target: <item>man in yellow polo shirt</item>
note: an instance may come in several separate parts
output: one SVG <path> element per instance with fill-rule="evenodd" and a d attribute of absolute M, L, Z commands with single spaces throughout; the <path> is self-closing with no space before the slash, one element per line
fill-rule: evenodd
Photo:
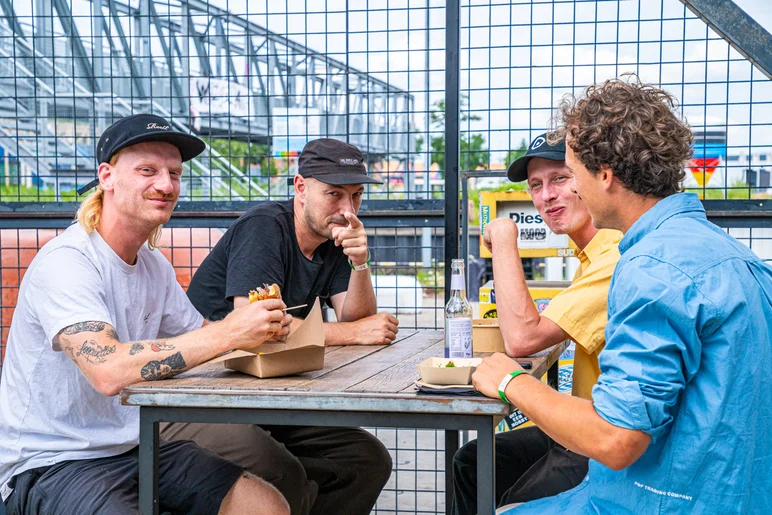
<path fill-rule="evenodd" d="M 576 343 L 572 394 L 588 400 L 599 375 L 598 356 L 605 344 L 604 331 L 607 321 L 607 295 L 612 274 L 620 255 L 617 247 L 622 235 L 617 231 L 596 229 L 583 202 L 571 189 L 570 175 L 565 165 L 565 144 L 549 145 L 544 134 L 536 138 L 523 156 L 511 164 L 507 175 L 512 182 L 528 181 L 528 188 L 536 208 L 547 225 L 555 234 L 567 234 L 579 250 L 580 265 L 570 286 L 554 298 L 540 316 L 529 294 L 517 245 L 518 229 L 514 221 L 504 218 L 495 220 L 485 227 L 484 243 L 492 253 L 499 322 L 507 353 L 511 357 L 527 356 L 569 339 Z M 577 486 L 587 474 L 588 458 L 565 449 L 536 427 L 528 427 L 496 435 L 496 499 L 499 506 L 552 496 Z M 454 500 L 456 515 L 472 515 L 476 513 L 477 491 L 476 440 L 461 447 L 454 457 Z"/>

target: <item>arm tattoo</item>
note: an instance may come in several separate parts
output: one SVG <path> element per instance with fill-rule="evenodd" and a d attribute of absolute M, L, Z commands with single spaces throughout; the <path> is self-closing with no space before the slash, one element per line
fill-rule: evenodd
<path fill-rule="evenodd" d="M 174 350 L 175 346 L 173 344 L 169 344 L 166 340 L 157 340 L 150 343 L 151 349 L 155 352 Z"/>
<path fill-rule="evenodd" d="M 70 335 L 76 334 L 82 332 L 102 332 L 107 324 L 103 322 L 95 322 L 91 321 L 89 322 L 83 322 L 77 323 L 64 329 L 59 333 L 63 334 Z"/>
<path fill-rule="evenodd" d="M 110 338 L 120 342 L 120 339 L 116 331 L 107 324 L 103 322 L 88 321 L 90 322 L 80 322 L 65 328 L 55 335 L 52 342 L 54 350 L 62 350 L 62 340 L 67 341 L 63 338 L 60 338 L 60 335 L 75 335 L 82 332 L 102 332 L 107 326 L 108 328 L 106 335 Z"/>
<path fill-rule="evenodd" d="M 89 362 L 93 364 L 100 364 L 105 362 L 107 356 L 114 353 L 116 349 L 115 345 L 99 346 L 95 340 L 88 340 L 81 345 L 80 349 L 76 354 L 76 356 L 82 356 Z"/>
<path fill-rule="evenodd" d="M 178 352 L 159 361 L 149 361 L 141 370 L 141 377 L 148 381 L 152 381 L 166 378 L 179 372 L 186 368 L 186 364 L 180 352 Z"/>
<path fill-rule="evenodd" d="M 158 352 L 174 350 L 175 348 L 174 344 L 170 344 L 165 340 L 152 340 L 150 341 L 142 341 L 133 343 L 130 351 L 130 355 L 134 355 L 144 350 L 146 345 L 149 345 L 151 350 L 154 352 Z"/>

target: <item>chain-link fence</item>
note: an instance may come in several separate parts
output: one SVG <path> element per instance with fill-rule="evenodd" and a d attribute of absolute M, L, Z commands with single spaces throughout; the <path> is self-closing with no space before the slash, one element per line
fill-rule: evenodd
<path fill-rule="evenodd" d="M 554 110 L 564 95 L 579 95 L 586 86 L 628 73 L 636 73 L 643 82 L 659 85 L 671 93 L 680 103 L 679 109 L 691 125 L 695 136 L 694 157 L 688 164 L 684 188 L 708 200 L 759 199 L 755 207 L 770 214 L 765 200 L 772 197 L 772 130 L 772 84 L 769 67 L 764 73 L 726 41 L 730 40 L 747 55 L 770 37 L 752 42 L 750 35 L 756 35 L 733 4 L 726 19 L 708 19 L 719 30 L 722 23 L 734 31 L 724 39 L 686 5 L 705 7 L 703 18 L 715 14 L 706 7 L 730 2 L 683 2 L 678 0 L 516 1 L 468 1 L 461 2 L 460 61 L 460 144 L 462 179 L 467 182 L 465 229 L 473 236 L 479 235 L 479 191 L 524 187 L 507 182 L 504 172 L 509 163 L 524 153 L 530 141 L 550 128 Z M 762 220 L 746 221 L 745 241 L 766 259 L 772 259 L 769 225 Z M 763 26 L 772 27 L 772 10 L 762 2 L 742 2 Z M 750 204 L 705 203 L 709 211 L 748 210 Z M 463 238 L 462 246 L 469 241 L 468 254 L 479 255 L 479 244 Z"/>

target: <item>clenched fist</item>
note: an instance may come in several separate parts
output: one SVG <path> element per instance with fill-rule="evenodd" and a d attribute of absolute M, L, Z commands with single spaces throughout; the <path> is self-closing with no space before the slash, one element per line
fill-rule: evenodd
<path fill-rule="evenodd" d="M 488 250 L 492 252 L 493 240 L 507 244 L 511 239 L 511 245 L 516 245 L 519 230 L 514 220 L 507 218 L 498 218 L 485 225 L 483 239 L 483 243 Z"/>
<path fill-rule="evenodd" d="M 514 360 L 502 353 L 497 353 L 485 358 L 477 367 L 472 376 L 472 383 L 476 389 L 485 395 L 495 399 L 499 398 L 498 388 L 504 378 L 509 374 L 517 370 L 522 370 L 522 367 Z"/>
<path fill-rule="evenodd" d="M 398 330 L 399 321 L 393 316 L 387 313 L 382 312 L 359 320 L 353 323 L 358 324 L 357 331 L 357 343 L 365 345 L 382 345 L 389 344 L 395 340 Z"/>
<path fill-rule="evenodd" d="M 356 266 L 364 264 L 368 258 L 367 237 L 364 226 L 354 213 L 347 212 L 343 215 L 350 224 L 346 227 L 334 227 L 332 230 L 332 235 L 336 246 L 342 246 L 344 254 L 348 256 L 352 264 Z"/>

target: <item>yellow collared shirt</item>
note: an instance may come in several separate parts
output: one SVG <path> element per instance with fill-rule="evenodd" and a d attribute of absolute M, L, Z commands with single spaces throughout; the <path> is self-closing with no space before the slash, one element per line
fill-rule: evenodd
<path fill-rule="evenodd" d="M 618 244 L 622 237 L 621 233 L 615 230 L 603 229 L 598 231 L 591 241 L 578 255 L 580 263 L 571 285 L 552 299 L 541 315 L 553 321 L 565 331 L 576 344 L 574 363 L 572 395 L 592 400 L 591 392 L 600 375 L 598 356 L 605 344 L 604 332 L 607 321 L 607 301 L 609 286 L 616 264 L 620 257 Z"/>

